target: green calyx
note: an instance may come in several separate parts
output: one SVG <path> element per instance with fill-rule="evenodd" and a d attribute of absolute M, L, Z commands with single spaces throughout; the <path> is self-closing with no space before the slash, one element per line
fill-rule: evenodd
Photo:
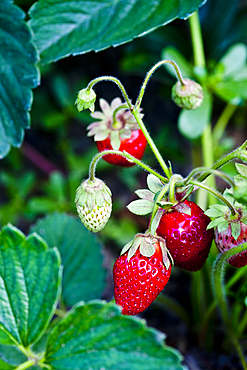
<path fill-rule="evenodd" d="M 75 102 L 75 103 L 77 106 L 78 111 L 80 112 L 83 110 L 89 109 L 93 114 L 95 107 L 96 95 L 93 89 L 91 87 L 90 89 L 86 88 L 79 91 L 76 101 Z"/>
<path fill-rule="evenodd" d="M 231 226 L 231 233 L 234 239 L 237 240 L 241 232 L 241 223 L 247 224 L 247 208 L 243 204 L 236 202 L 232 194 L 225 191 L 224 196 L 235 208 L 237 213 L 234 215 L 232 215 L 229 209 L 226 205 L 217 204 L 210 206 L 208 210 L 205 211 L 205 214 L 212 219 L 207 228 L 208 229 L 217 227 L 218 232 L 222 232 L 226 230 Z"/>
<path fill-rule="evenodd" d="M 195 109 L 199 108 L 203 101 L 203 91 L 201 85 L 200 85 L 194 81 L 189 79 L 183 79 L 183 85 L 179 80 L 172 88 L 172 99 L 175 103 L 177 105 L 182 108 L 189 110 Z"/>
<path fill-rule="evenodd" d="M 143 234 L 140 233 L 135 235 L 134 239 L 125 245 L 121 252 L 121 255 L 125 254 L 127 251 L 128 253 L 127 257 L 128 261 L 134 256 L 139 247 L 140 253 L 142 256 L 150 258 L 156 251 L 155 244 L 157 244 L 158 243 L 161 249 L 164 266 L 168 269 L 170 267 L 171 261 L 170 261 L 166 247 L 165 239 L 161 237 L 155 236 L 149 232 Z"/>
<path fill-rule="evenodd" d="M 109 204 L 109 206 L 112 202 L 111 195 L 111 191 L 105 183 L 101 180 L 97 178 L 93 179 L 95 180 L 90 180 L 90 179 L 83 181 L 79 187 L 77 188 L 76 193 L 75 201 L 76 205 L 81 207 L 86 205 L 88 212 L 91 212 L 95 206 L 102 207 L 105 203 L 105 202 Z"/>

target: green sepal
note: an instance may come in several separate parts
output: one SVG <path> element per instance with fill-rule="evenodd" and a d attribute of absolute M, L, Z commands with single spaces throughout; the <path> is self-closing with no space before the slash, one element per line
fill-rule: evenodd
<path fill-rule="evenodd" d="M 150 191 L 155 194 L 160 191 L 163 187 L 164 185 L 159 178 L 152 174 L 148 174 L 147 179 L 147 184 Z"/>
<path fill-rule="evenodd" d="M 225 222 L 226 221 L 224 217 L 220 217 L 218 218 L 217 218 L 209 223 L 207 227 L 207 230 L 212 228 L 216 227 L 223 222 Z"/>
<path fill-rule="evenodd" d="M 164 212 L 163 209 L 158 209 L 152 221 L 150 226 L 150 230 L 152 234 L 155 234 L 160 222 L 162 216 Z"/>
<path fill-rule="evenodd" d="M 241 223 L 239 222 L 232 222 L 231 225 L 231 233 L 235 240 L 237 240 L 241 232 Z"/>
<path fill-rule="evenodd" d="M 139 199 L 134 201 L 133 201 L 126 207 L 130 210 L 129 211 L 137 215 L 146 215 L 152 212 L 154 203 L 151 201 L 143 199 Z"/>
<path fill-rule="evenodd" d="M 230 221 L 225 220 L 225 221 L 220 223 L 220 224 L 217 225 L 218 232 L 222 232 L 228 229 L 230 223 L 228 222 Z"/>
<path fill-rule="evenodd" d="M 247 179 L 247 166 L 243 164 L 237 163 L 235 163 L 235 166 L 240 175 L 246 179 Z"/>
<path fill-rule="evenodd" d="M 207 210 L 203 213 L 206 215 L 211 218 L 219 217 L 222 216 L 222 211 L 218 210 L 214 208 L 211 208 Z"/>
<path fill-rule="evenodd" d="M 89 109 L 93 114 L 95 107 L 96 95 L 93 89 L 87 89 L 87 88 L 79 91 L 77 98 L 75 102 L 75 103 L 77 106 L 78 111 L 80 112 L 83 110 Z"/>
<path fill-rule="evenodd" d="M 148 200 L 153 201 L 154 197 L 154 195 L 150 190 L 144 189 L 138 189 L 140 190 L 136 190 L 135 193 L 137 194 L 139 198 Z"/>

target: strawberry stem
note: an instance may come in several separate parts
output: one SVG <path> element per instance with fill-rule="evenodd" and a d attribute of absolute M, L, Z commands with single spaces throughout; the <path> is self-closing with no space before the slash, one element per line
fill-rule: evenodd
<path fill-rule="evenodd" d="M 93 158 L 90 164 L 89 169 L 89 178 L 92 182 L 93 181 L 95 180 L 95 173 L 97 164 L 100 159 L 104 156 L 110 154 L 118 155 L 124 157 L 130 161 L 131 162 L 133 162 L 139 166 L 143 168 L 143 169 L 159 178 L 161 181 L 167 183 L 168 180 L 150 167 L 144 163 L 127 152 L 125 151 L 108 150 L 104 150 L 104 151 L 97 153 Z"/>
<path fill-rule="evenodd" d="M 247 250 L 247 243 L 230 249 L 222 254 L 219 254 L 214 264 L 212 280 L 214 293 L 216 301 L 220 308 L 221 315 L 225 326 L 226 331 L 227 331 L 232 342 L 237 352 L 243 368 L 245 370 L 247 370 L 247 366 L 243 352 L 239 342 L 235 334 L 235 330 L 232 326 L 231 316 L 228 307 L 224 282 L 224 273 L 227 262 L 229 258 L 237 254 Z"/>
<path fill-rule="evenodd" d="M 139 109 L 138 108 L 140 107 L 143 96 L 148 82 L 150 79 L 153 73 L 160 67 L 165 64 L 171 64 L 174 68 L 176 72 L 178 80 L 180 81 L 181 85 L 183 85 L 184 87 L 185 84 L 183 80 L 182 75 L 178 66 L 176 63 L 170 60 L 161 60 L 161 61 L 155 64 L 146 75 L 146 76 L 143 83 L 138 97 L 136 101 L 135 108 Z"/>
<path fill-rule="evenodd" d="M 86 89 L 89 90 L 93 88 L 93 86 L 99 82 L 106 81 L 110 81 L 116 83 L 119 88 L 130 110 L 133 106 L 123 85 L 122 84 L 119 79 L 116 78 L 111 76 L 102 76 L 91 80 Z"/>
<path fill-rule="evenodd" d="M 201 173 L 205 173 L 206 171 L 210 173 L 220 177 L 230 184 L 230 185 L 234 187 L 235 185 L 235 183 L 232 178 L 228 175 L 220 171 L 205 167 L 200 167 L 193 169 L 187 177 L 184 182 L 184 184 L 188 184 L 191 179 L 192 181 L 196 174 L 197 175 Z"/>
<path fill-rule="evenodd" d="M 218 169 L 227 163 L 235 159 L 247 160 L 247 155 L 246 151 L 247 147 L 247 139 L 242 145 L 230 153 L 226 155 L 219 160 L 212 166 L 211 166 L 209 170 L 216 170 Z M 198 181 L 203 181 L 211 174 L 207 169 L 202 175 L 198 177 Z"/>
<path fill-rule="evenodd" d="M 155 144 L 153 140 L 149 134 L 142 120 L 140 114 L 139 109 L 138 107 L 134 107 L 131 111 L 135 118 L 147 141 L 153 152 L 160 165 L 162 168 L 168 179 L 171 177 L 171 173 L 166 164 L 160 153 Z"/>
<path fill-rule="evenodd" d="M 190 180 L 189 183 L 190 184 L 197 186 L 206 190 L 211 193 L 217 197 L 223 202 L 225 203 L 230 210 L 233 217 L 238 217 L 238 213 L 234 206 L 219 192 L 215 189 L 214 189 L 207 185 L 203 183 L 199 182 L 195 180 Z"/>
<path fill-rule="evenodd" d="M 169 201 L 174 204 L 177 202 L 176 200 L 175 191 L 176 185 L 179 181 L 180 183 L 182 179 L 183 178 L 179 175 L 176 174 L 172 176 L 169 182 Z"/>

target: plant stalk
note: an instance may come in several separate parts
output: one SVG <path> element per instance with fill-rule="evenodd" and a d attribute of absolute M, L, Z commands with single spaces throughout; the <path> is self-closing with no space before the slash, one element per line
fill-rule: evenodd
<path fill-rule="evenodd" d="M 98 162 L 103 156 L 111 154 L 116 155 L 122 156 L 141 167 L 146 171 L 153 174 L 154 175 L 159 178 L 162 182 L 167 183 L 167 178 L 161 175 L 150 167 L 141 161 L 125 151 L 124 152 L 120 151 L 112 150 L 106 150 L 96 154 L 92 160 L 89 167 L 89 179 L 94 182 L 95 177 L 96 167 Z"/>

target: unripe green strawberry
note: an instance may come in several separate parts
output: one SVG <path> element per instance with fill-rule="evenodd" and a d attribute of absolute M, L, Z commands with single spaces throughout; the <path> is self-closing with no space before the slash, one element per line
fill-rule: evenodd
<path fill-rule="evenodd" d="M 98 232 L 102 230 L 107 222 L 111 214 L 112 206 L 111 191 L 105 184 L 102 180 L 95 178 L 94 180 L 90 180 L 90 179 L 83 181 L 76 191 L 76 196 L 75 201 L 77 210 L 80 218 L 85 227 L 89 230 L 93 232 Z"/>
<path fill-rule="evenodd" d="M 183 86 L 179 80 L 172 88 L 172 100 L 180 107 L 188 110 L 195 109 L 199 108 L 203 101 L 203 92 L 202 88 L 199 84 L 192 80 L 188 79 L 183 79 L 184 84 Z"/>

